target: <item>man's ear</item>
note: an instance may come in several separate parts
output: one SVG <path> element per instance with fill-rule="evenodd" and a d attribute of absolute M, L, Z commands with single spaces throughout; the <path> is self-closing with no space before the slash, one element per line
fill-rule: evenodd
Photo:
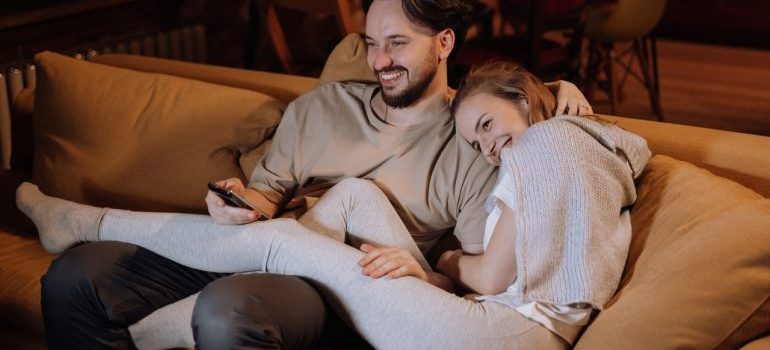
<path fill-rule="evenodd" d="M 449 56 L 454 48 L 455 42 L 455 34 L 453 30 L 447 28 L 443 30 L 437 34 L 438 40 L 439 56 L 441 60 L 446 60 Z"/>

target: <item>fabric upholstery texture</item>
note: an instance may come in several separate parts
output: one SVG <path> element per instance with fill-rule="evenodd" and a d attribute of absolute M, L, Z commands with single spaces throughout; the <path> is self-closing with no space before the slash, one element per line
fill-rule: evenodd
<path fill-rule="evenodd" d="M 376 82 L 376 77 L 369 67 L 367 61 L 367 45 L 359 33 L 351 33 L 346 36 L 334 49 L 328 57 L 318 81 L 318 85 L 339 81 L 363 81 Z"/>
<path fill-rule="evenodd" d="M 16 339 L 25 339 L 21 336 L 29 336 L 33 339 L 41 339 L 43 332 L 42 316 L 40 309 L 40 277 L 47 269 L 54 256 L 43 251 L 35 232 L 34 225 L 15 207 L 15 189 L 22 181 L 29 181 L 30 175 L 28 171 L 10 170 L 0 170 L 0 243 L 0 298 L 0 314 L 6 316 L 0 318 L 0 324 L 3 328 L 12 330 Z M 31 344 L 24 347 L 15 347 L 6 342 L 2 342 L 4 348 L 31 348 Z M 29 338 L 19 344 L 28 343 Z"/>
<path fill-rule="evenodd" d="M 601 117 L 615 122 L 622 128 L 638 134 L 647 140 L 653 154 L 663 154 L 677 159 L 681 159 L 708 170 L 719 176 L 726 177 L 754 190 L 766 197 L 770 197 L 770 157 L 766 156 L 770 151 L 770 137 L 668 123 L 661 123 L 645 120 L 601 115 Z"/>
<path fill-rule="evenodd" d="M 0 321 L 4 328 L 10 328 L 23 333 L 32 332 L 41 337 L 43 333 L 43 324 L 40 306 L 40 278 L 47 270 L 50 263 L 55 256 L 48 254 L 42 249 L 39 241 L 36 236 L 16 234 L 0 228 L 0 239 L 3 243 L 0 247 L 0 280 L 5 282 L 0 284 L 0 304 L 4 315 L 15 315 L 11 317 L 4 316 Z"/>
<path fill-rule="evenodd" d="M 164 59 L 126 54 L 107 54 L 97 56 L 89 61 L 92 62 L 139 71 L 151 73 L 160 73 L 222 85 L 255 91 L 271 96 L 281 102 L 287 104 L 316 85 L 316 78 L 261 71 L 255 71 Z"/>
<path fill-rule="evenodd" d="M 634 238 L 620 291 L 579 341 L 577 349 L 720 348 L 733 348 L 752 339 L 770 324 L 768 273 L 767 201 L 726 179 L 716 177 L 701 169 L 666 158 L 656 157 L 639 185 L 640 196 L 632 214 Z M 766 196 L 770 196 L 770 157 L 770 138 L 685 126 L 614 117 L 622 127 L 645 137 L 654 153 L 674 156 L 739 182 Z M 0 227 L 0 282 L 0 309 L 3 315 L 0 336 L 7 348 L 32 348 L 30 342 L 22 341 L 23 347 L 13 346 L 23 333 L 42 338 L 42 323 L 39 306 L 39 280 L 53 256 L 44 252 L 28 224 L 7 208 L 13 208 L 13 190 L 18 183 L 17 178 L 5 189 L 8 179 L 2 177 L 2 221 Z M 113 74 L 124 80 L 126 70 L 110 70 L 108 74 L 82 72 L 83 61 L 74 66 L 67 61 L 64 69 L 56 62 L 55 77 L 63 82 L 49 82 L 47 95 L 56 96 L 56 104 L 35 102 L 35 118 L 47 110 L 50 118 L 67 118 L 75 126 L 86 122 L 69 110 L 92 109 L 94 104 L 104 107 L 108 114 L 125 113 L 124 107 L 135 108 L 146 100 L 135 99 L 146 91 L 131 84 L 114 83 Z M 148 72 L 157 72 L 263 92 L 287 103 L 316 84 L 316 79 L 125 55 L 103 55 L 96 59 L 99 63 Z M 343 74 L 324 81 L 374 79 L 368 69 L 360 75 Z M 101 97 L 106 87 L 116 84 L 121 94 L 108 102 Z M 204 109 L 216 121 L 228 105 L 214 104 Z M 30 112 L 31 95 L 16 100 L 16 111 Z M 770 339 L 766 337 L 750 343 L 744 350 L 767 349 Z M 122 148 L 137 148 L 148 142 L 150 134 L 142 134 Z M 69 173 L 50 170 L 46 177 L 60 177 L 59 181 L 73 181 Z M 179 169 L 169 167 L 165 171 L 179 181 L 186 179 Z M 126 172 L 121 180 L 121 186 L 141 182 Z M 207 85 L 206 94 L 220 94 L 221 86 Z M 175 132 L 162 143 L 167 146 L 178 144 Z M 353 51 L 354 56 L 365 66 L 365 51 Z M 204 184 L 195 182 L 195 190 L 205 191 Z M 110 166 L 114 159 L 102 160 L 103 167 Z M 338 62 L 334 53 L 327 64 Z M 85 84 L 100 87 L 85 91 Z M 185 158 L 189 151 L 173 153 Z M 48 60 L 61 61 L 67 57 L 55 57 Z M 14 139 L 24 139 L 14 130 Z M 340 70 L 352 69 L 342 64 Z M 123 200 L 115 195 L 111 200 Z"/>
<path fill-rule="evenodd" d="M 632 211 L 633 238 L 620 289 L 585 332 L 575 349 L 640 349 L 691 348 L 696 349 L 735 348 L 768 331 L 768 292 L 770 288 L 770 212 L 770 200 L 728 179 L 716 176 L 691 164 L 660 155 L 651 160 L 638 187 L 638 200 Z"/>
<path fill-rule="evenodd" d="M 33 180 L 47 194 L 87 204 L 134 210 L 188 212 L 205 212 L 206 183 L 233 177 L 244 179 L 250 173 L 257 158 L 249 152 L 262 152 L 265 147 L 260 147 L 273 133 L 280 119 L 284 105 L 273 98 L 260 93 L 159 74 L 144 73 L 76 60 L 62 55 L 47 52 L 38 54 L 39 72 L 34 121 L 35 141 Z"/>

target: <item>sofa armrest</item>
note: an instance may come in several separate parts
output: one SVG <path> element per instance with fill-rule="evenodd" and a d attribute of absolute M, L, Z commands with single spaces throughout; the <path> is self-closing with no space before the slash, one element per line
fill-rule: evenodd
<path fill-rule="evenodd" d="M 107 54 L 97 56 L 91 60 L 93 62 L 140 71 L 166 74 L 218 84 L 256 91 L 269 95 L 286 104 L 315 87 L 318 79 L 314 78 L 268 72 L 240 69 L 156 58 L 123 54 Z"/>
<path fill-rule="evenodd" d="M 662 154 L 700 166 L 720 176 L 728 178 L 754 190 L 766 197 L 770 196 L 770 137 L 682 125 L 610 116 L 600 116 L 618 123 L 620 127 L 640 135 L 646 139 L 653 154 Z"/>

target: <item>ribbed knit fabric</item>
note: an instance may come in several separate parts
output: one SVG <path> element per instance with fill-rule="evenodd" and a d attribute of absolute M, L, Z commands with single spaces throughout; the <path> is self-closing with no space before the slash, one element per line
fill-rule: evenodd
<path fill-rule="evenodd" d="M 490 198 L 503 201 L 514 212 L 516 219 L 516 239 L 517 279 L 506 293 L 486 299 L 514 306 L 530 302 L 538 302 L 563 305 L 586 303 L 600 311 L 617 289 L 627 256 L 631 235 L 629 207 L 636 199 L 634 180 L 644 168 L 651 155 L 644 139 L 610 124 L 579 117 L 558 117 L 533 125 L 516 145 L 503 152 L 499 182 Z"/>

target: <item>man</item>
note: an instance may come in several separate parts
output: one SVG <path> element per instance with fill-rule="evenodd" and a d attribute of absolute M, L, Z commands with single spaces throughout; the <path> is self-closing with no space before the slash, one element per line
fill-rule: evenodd
<path fill-rule="evenodd" d="M 486 197 L 496 178 L 495 169 L 487 164 L 481 155 L 456 136 L 448 107 L 453 93 L 447 84 L 447 62 L 467 31 L 470 9 L 464 0 L 375 0 L 368 11 L 366 30 L 368 64 L 377 76 L 378 84 L 334 83 L 321 86 L 290 103 L 275 135 L 270 152 L 257 165 L 247 187 L 234 178 L 220 182 L 258 207 L 253 211 L 231 207 L 210 192 L 206 199 L 211 217 L 219 224 L 240 224 L 275 215 L 291 197 L 314 195 L 347 177 L 371 178 L 387 195 L 424 253 L 444 234 L 452 230 L 466 252 L 481 252 Z M 228 276 L 190 269 L 136 246 L 111 242 L 97 242 L 72 248 L 55 261 L 43 281 L 42 303 L 48 343 L 51 348 L 129 348 L 135 345 L 158 346 L 158 342 L 143 343 L 151 332 L 173 324 L 189 330 L 191 309 L 197 292 L 205 287 L 196 305 L 192 324 L 198 349 L 271 347 L 280 342 L 263 323 L 265 317 L 285 317 L 315 296 L 304 283 L 295 279 L 257 274 Z M 578 110 L 578 105 L 588 105 L 573 85 L 561 82 L 551 85 L 560 90 L 560 109 Z"/>

